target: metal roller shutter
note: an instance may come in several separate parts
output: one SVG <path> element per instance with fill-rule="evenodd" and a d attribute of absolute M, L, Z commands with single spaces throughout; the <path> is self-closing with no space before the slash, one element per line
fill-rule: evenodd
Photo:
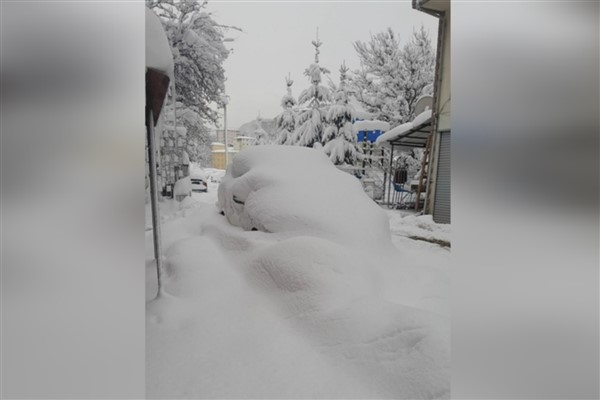
<path fill-rule="evenodd" d="M 450 186 L 450 141 L 450 132 L 440 132 L 440 144 L 435 193 L 433 212 L 433 218 L 436 223 L 450 223 L 450 215 L 451 211 L 450 204 L 451 191 Z"/>

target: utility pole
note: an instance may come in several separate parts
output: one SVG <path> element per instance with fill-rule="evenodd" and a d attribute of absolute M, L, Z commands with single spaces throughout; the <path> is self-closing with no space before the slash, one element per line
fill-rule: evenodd
<path fill-rule="evenodd" d="M 229 162 L 228 151 L 228 141 L 227 134 L 228 136 L 227 125 L 227 100 L 225 97 L 224 108 L 224 135 L 225 155 L 225 169 L 226 169 Z"/>

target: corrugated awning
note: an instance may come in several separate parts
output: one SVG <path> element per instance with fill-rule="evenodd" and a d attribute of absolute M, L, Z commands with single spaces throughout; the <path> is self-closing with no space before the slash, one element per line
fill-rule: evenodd
<path fill-rule="evenodd" d="M 389 140 L 389 144 L 395 147 L 399 146 L 415 148 L 415 147 L 422 148 L 426 147 L 427 139 L 431 131 L 431 119 L 420 125 L 412 128 L 410 130 L 403 134 L 390 141 Z"/>
<path fill-rule="evenodd" d="M 427 110 L 420 114 L 411 122 L 403 124 L 395 128 L 380 136 L 377 140 L 377 144 L 387 144 L 395 147 L 398 146 L 413 148 L 422 148 L 426 147 L 427 139 L 431 131 L 431 110 Z"/>

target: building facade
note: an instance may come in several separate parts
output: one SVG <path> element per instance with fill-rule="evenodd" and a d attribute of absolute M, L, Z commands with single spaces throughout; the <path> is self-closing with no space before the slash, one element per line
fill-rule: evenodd
<path fill-rule="evenodd" d="M 451 65 L 450 37 L 451 27 L 451 0 L 413 0 L 413 8 L 431 15 L 439 19 L 438 34 L 438 42 L 436 60 L 436 69 L 434 86 L 433 107 L 431 130 L 431 149 L 429 156 L 425 205 L 425 213 L 432 214 L 435 222 L 442 223 L 450 223 L 451 201 L 450 178 L 451 142 L 451 87 L 450 83 Z"/>

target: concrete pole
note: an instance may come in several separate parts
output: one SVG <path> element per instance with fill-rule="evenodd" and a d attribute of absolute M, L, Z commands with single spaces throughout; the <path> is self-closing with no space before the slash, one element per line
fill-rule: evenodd
<path fill-rule="evenodd" d="M 227 133 L 228 135 L 227 128 L 227 105 L 225 102 L 224 107 L 224 135 L 225 155 L 225 169 L 226 169 L 229 162 L 228 151 L 228 142 Z"/>
<path fill-rule="evenodd" d="M 172 91 L 173 109 L 173 135 L 175 142 L 174 144 L 175 150 L 174 152 L 177 153 L 177 137 L 178 137 L 176 129 L 177 124 L 176 111 L 176 88 L 175 81 L 174 78 L 171 82 Z M 172 194 L 171 198 L 175 198 L 174 191 L 174 184 L 177 180 L 178 178 L 175 172 L 174 165 L 170 167 L 174 171 L 175 175 L 174 181 L 171 183 L 173 184 L 172 189 Z"/>

